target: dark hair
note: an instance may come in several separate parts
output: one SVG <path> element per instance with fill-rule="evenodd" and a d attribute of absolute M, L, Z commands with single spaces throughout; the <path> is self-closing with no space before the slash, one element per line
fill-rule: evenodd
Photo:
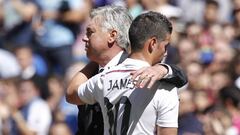
<path fill-rule="evenodd" d="M 156 37 L 159 40 L 163 40 L 166 38 L 167 34 L 171 34 L 172 30 L 172 25 L 168 19 L 167 18 L 167 17 L 160 13 L 150 11 L 146 13 L 144 13 L 135 18 L 132 23 L 129 30 L 129 37 L 131 45 L 131 49 L 132 51 L 136 51 L 142 49 L 146 40 L 152 37 Z"/>
<path fill-rule="evenodd" d="M 215 0 L 207 0 L 206 3 L 206 5 L 213 5 L 218 8 L 219 8 L 219 3 Z"/>
<path fill-rule="evenodd" d="M 238 107 L 239 107 L 240 103 L 240 91 L 237 87 L 233 85 L 234 86 L 229 86 L 225 87 L 220 90 L 220 98 L 223 104 L 224 104 L 229 100 L 232 102 L 233 106 Z"/>

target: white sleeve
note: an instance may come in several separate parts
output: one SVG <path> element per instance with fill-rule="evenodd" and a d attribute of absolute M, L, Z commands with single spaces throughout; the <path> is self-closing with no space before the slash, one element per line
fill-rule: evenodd
<path fill-rule="evenodd" d="M 31 130 L 37 133 L 37 135 L 44 135 L 48 134 L 48 133 L 50 126 L 52 118 L 50 109 L 47 103 L 42 100 L 38 100 L 34 102 L 29 109 L 29 115 L 27 119 L 27 125 L 30 129 Z"/>
<path fill-rule="evenodd" d="M 99 98 L 102 91 L 103 82 L 102 79 L 101 74 L 98 74 L 96 75 L 88 80 L 88 81 L 82 84 L 78 87 L 78 95 L 80 99 L 84 102 L 88 104 L 93 104 L 97 102 L 95 101 L 99 101 Z"/>
<path fill-rule="evenodd" d="M 178 127 L 178 123 L 179 107 L 179 99 L 177 91 L 177 88 L 173 88 L 173 89 L 169 91 L 170 90 L 157 90 L 161 92 L 156 92 L 158 93 L 158 97 L 162 98 L 161 99 L 158 104 L 157 107 L 157 125 L 161 127 Z"/>

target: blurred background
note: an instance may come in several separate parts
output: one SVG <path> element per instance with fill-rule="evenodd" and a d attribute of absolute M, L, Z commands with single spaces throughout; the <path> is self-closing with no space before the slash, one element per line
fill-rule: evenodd
<path fill-rule="evenodd" d="M 168 55 L 165 63 L 178 65 L 188 76 L 189 83 L 179 90 L 180 100 L 179 135 L 240 135 L 240 18 L 240 0 L 129 0 L 0 0 L 0 135 L 18 135 L 19 131 L 26 133 L 30 131 L 34 131 L 39 135 L 73 135 L 77 128 L 77 107 L 66 102 L 64 97 L 66 86 L 75 73 L 79 71 L 88 61 L 84 50 L 85 46 L 82 39 L 85 34 L 86 21 L 91 9 L 109 4 L 120 5 L 128 8 L 130 14 L 135 17 L 143 12 L 151 10 L 160 12 L 166 15 L 173 23 L 173 31 L 171 45 L 168 49 Z"/>

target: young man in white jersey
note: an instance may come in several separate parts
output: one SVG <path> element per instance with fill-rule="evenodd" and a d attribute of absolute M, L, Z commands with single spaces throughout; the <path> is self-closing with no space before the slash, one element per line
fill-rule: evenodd
<path fill-rule="evenodd" d="M 160 13 L 153 12 L 149 12 L 141 15 L 136 18 L 131 25 L 129 32 L 132 53 L 130 55 L 123 63 L 105 70 L 101 73 L 88 80 L 88 81 L 80 86 L 77 91 L 78 92 L 79 100 L 82 104 L 86 103 L 91 104 L 98 102 L 101 106 L 104 120 L 104 135 L 113 134 L 123 135 L 128 134 L 130 135 L 135 134 L 150 134 L 173 135 L 177 134 L 178 120 L 178 111 L 179 103 L 177 89 L 173 84 L 163 81 L 159 81 L 154 84 L 149 91 L 147 87 L 141 88 L 137 88 L 135 85 L 136 82 L 131 80 L 131 72 L 146 66 L 150 66 L 158 63 L 163 58 L 170 40 L 170 35 L 172 31 L 172 26 L 168 19 Z M 140 81 L 149 81 L 148 76 L 144 76 Z"/>

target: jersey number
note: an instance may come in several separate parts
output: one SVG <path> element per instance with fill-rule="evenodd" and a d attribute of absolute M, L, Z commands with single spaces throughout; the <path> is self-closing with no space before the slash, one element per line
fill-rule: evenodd
<path fill-rule="evenodd" d="M 129 121 L 131 108 L 131 104 L 129 100 L 126 96 L 122 96 L 118 103 L 115 106 L 115 117 L 114 115 L 114 111 L 113 113 L 114 108 L 112 107 L 114 107 L 112 103 L 110 103 L 108 98 L 104 97 L 104 103 L 106 108 L 107 106 L 107 113 L 109 120 L 110 127 L 109 132 L 110 135 L 116 135 L 117 118 L 118 111 L 119 109 L 119 105 L 122 104 L 124 105 L 124 109 L 122 119 L 121 131 L 121 135 L 126 135 L 128 130 L 129 125 Z"/>

